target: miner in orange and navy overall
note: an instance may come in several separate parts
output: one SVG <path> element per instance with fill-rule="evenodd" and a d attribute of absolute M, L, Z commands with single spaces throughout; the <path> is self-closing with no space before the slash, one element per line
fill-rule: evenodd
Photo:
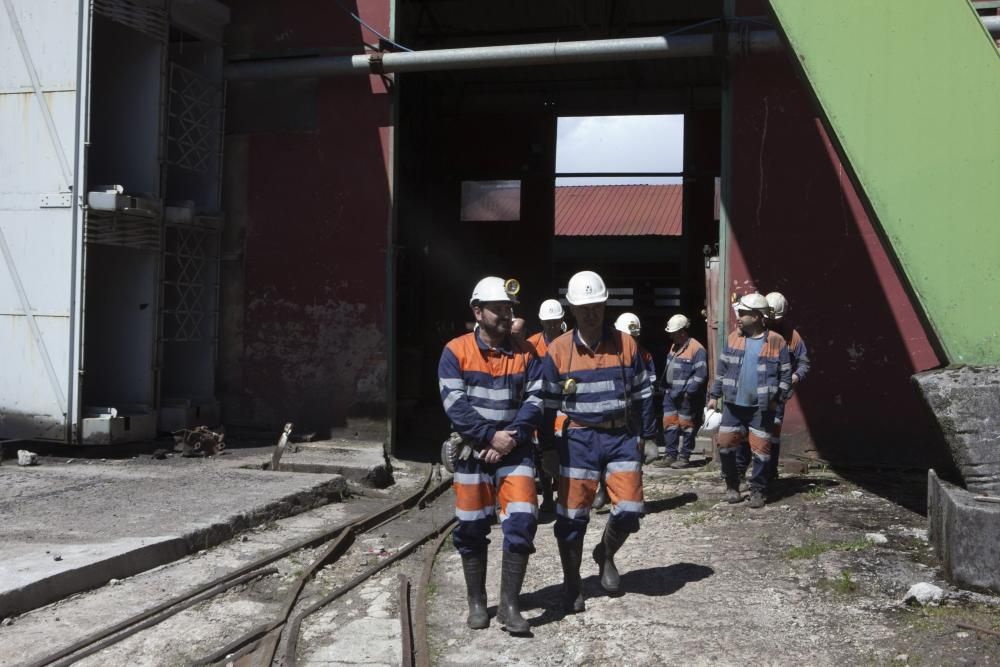
<path fill-rule="evenodd" d="M 541 392 L 541 362 L 531 345 L 511 338 L 512 305 L 516 299 L 502 278 L 486 277 L 475 286 L 470 303 L 477 325 L 474 331 L 451 340 L 444 349 L 437 369 L 443 406 L 457 434 L 461 435 L 466 457 L 454 461 L 454 485 L 458 523 L 452 539 L 462 558 L 469 609 L 467 625 L 475 630 L 489 627 L 485 586 L 488 536 L 492 517 L 499 500 L 499 518 L 503 535 L 503 554 L 500 597 L 497 616 L 505 630 L 517 634 L 529 632 L 529 625 L 520 612 L 518 599 L 537 527 L 537 506 L 532 437 L 540 425 L 543 412 Z"/>
<path fill-rule="evenodd" d="M 721 424 L 718 437 L 719 454 L 726 486 L 725 501 L 732 503 L 741 502 L 737 454 L 743 440 L 748 438 L 752 456 L 750 508 L 762 508 L 765 504 L 770 474 L 771 432 L 777 408 L 787 400 L 791 385 L 791 363 L 787 345 L 780 334 L 766 329 L 765 320 L 769 308 L 765 297 L 758 293 L 743 295 L 736 305 L 739 318 L 737 330 L 729 334 L 726 345 L 720 354 L 716 368 L 716 377 L 709 392 L 708 408 L 715 409 L 720 398 L 724 399 Z"/>
<path fill-rule="evenodd" d="M 603 475 L 613 507 L 602 538 L 592 554 L 599 568 L 601 585 L 610 593 L 618 593 L 621 581 L 613 558 L 630 533 L 637 532 L 644 509 L 641 465 L 656 457 L 656 429 L 652 392 L 647 372 L 634 340 L 604 323 L 607 289 L 601 277 L 592 271 L 580 271 L 569 280 L 567 298 L 578 326 L 550 343 L 543 367 L 546 426 L 542 426 L 544 468 L 559 478 L 556 522 L 554 528 L 564 575 L 565 610 L 570 613 L 585 611 L 580 575 L 584 534 L 599 481 Z M 563 438 L 549 439 L 557 409 L 568 416 Z M 640 413 L 640 434 L 629 432 L 630 413 L 635 409 Z"/>
<path fill-rule="evenodd" d="M 665 330 L 671 338 L 672 344 L 668 353 L 666 367 L 664 374 L 663 423 L 665 445 L 665 457 L 655 462 L 654 467 L 688 468 L 690 456 L 694 449 L 696 435 L 701 423 L 705 389 L 708 374 L 707 355 L 704 347 L 689 334 L 690 321 L 684 314 L 675 314 L 668 320 Z"/>
<path fill-rule="evenodd" d="M 546 299 L 540 306 L 538 317 L 542 327 L 542 331 L 528 338 L 527 342 L 534 347 L 540 359 L 544 359 L 547 353 L 548 345 L 559 336 L 566 331 L 565 316 L 564 310 L 560 302 L 554 299 Z M 555 509 L 553 497 L 553 478 L 540 468 L 540 451 L 536 451 L 536 471 L 540 483 L 542 495 L 542 502 L 538 510 L 543 513 L 552 513 Z M 554 430 L 556 434 L 561 434 L 566 418 L 565 414 L 558 413 L 555 421 Z"/>

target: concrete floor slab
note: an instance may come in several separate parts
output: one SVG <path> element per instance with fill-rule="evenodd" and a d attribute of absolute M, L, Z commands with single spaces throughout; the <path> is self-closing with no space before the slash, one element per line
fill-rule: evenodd
<path fill-rule="evenodd" d="M 117 578 L 127 577 L 219 543 L 245 529 L 339 499 L 348 489 L 343 475 L 276 472 L 235 468 L 218 459 L 133 460 L 100 462 L 77 460 L 70 464 L 46 462 L 35 467 L 0 466 L 0 617 L 17 614 Z"/>

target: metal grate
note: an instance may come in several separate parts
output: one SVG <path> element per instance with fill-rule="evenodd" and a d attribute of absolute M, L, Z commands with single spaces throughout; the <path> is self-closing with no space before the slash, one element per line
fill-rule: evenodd
<path fill-rule="evenodd" d="M 164 278 L 163 341 L 168 342 L 196 342 L 212 336 L 206 329 L 215 313 L 215 288 L 218 259 L 216 250 L 218 243 L 218 230 L 185 225 L 168 225 L 166 231 L 166 243 L 164 255 Z"/>
<path fill-rule="evenodd" d="M 84 240 L 89 244 L 106 245 L 144 250 L 158 250 L 161 244 L 159 218 L 125 214 L 112 212 L 103 212 L 91 209 L 87 213 Z"/>
<path fill-rule="evenodd" d="M 219 157 L 221 145 L 223 98 L 223 88 L 194 72 L 171 62 L 169 73 L 169 109 L 167 162 L 179 167 L 201 173 L 207 173 L 213 168 L 213 158 Z"/>
<path fill-rule="evenodd" d="M 167 9 L 163 7 L 150 6 L 141 2 L 131 2 L 127 0 L 93 0 L 94 11 L 99 14 L 115 22 L 126 26 L 165 44 L 169 34 L 169 17 Z"/>

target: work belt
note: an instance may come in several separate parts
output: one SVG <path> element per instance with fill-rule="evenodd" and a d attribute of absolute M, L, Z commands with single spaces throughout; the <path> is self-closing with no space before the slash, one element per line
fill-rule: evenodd
<path fill-rule="evenodd" d="M 594 424 L 586 424 L 571 420 L 567 420 L 567 428 L 585 428 L 597 430 L 616 430 L 625 428 L 628 426 L 626 418 L 622 417 L 623 418 L 607 420 Z"/>

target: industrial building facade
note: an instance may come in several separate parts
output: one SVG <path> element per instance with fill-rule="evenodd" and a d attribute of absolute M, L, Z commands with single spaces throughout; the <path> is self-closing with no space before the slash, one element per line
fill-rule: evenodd
<path fill-rule="evenodd" d="M 786 451 L 840 463 L 929 466 L 947 458 L 909 377 L 948 362 L 846 169 L 810 90 L 787 49 L 733 53 L 731 40 L 775 23 L 768 2 L 604 1 L 480 3 L 427 0 L 187 2 L 154 1 L 5 0 L 3 62 L 25 65 L 3 68 L 0 232 L 7 272 L 0 271 L 0 315 L 8 370 L 0 381 L 0 437 L 95 443 L 214 421 L 272 429 L 287 421 L 320 430 L 355 417 L 381 420 L 396 451 L 434 446 L 447 425 L 437 402 L 435 368 L 442 344 L 466 327 L 468 291 L 483 274 L 517 278 L 523 285 L 523 313 L 527 319 L 579 269 L 595 268 L 628 293 L 650 332 L 679 310 L 695 320 L 696 337 L 716 342 L 731 326 L 729 298 L 752 290 L 783 292 L 790 300 L 792 318 L 809 345 L 814 371 L 790 404 L 785 423 Z M 561 240 L 555 234 L 556 127 L 559 117 L 681 113 L 685 118 L 680 235 Z M 707 55 L 365 75 L 253 75 L 274 64 L 406 48 L 414 51 L 692 33 L 712 35 L 718 46 Z M 471 221 L 462 218 L 462 183 L 517 181 L 520 193 L 517 220 Z M 81 195 L 86 191 L 112 197 L 103 211 Z M 54 57 L 55 43 L 77 45 Z"/>

